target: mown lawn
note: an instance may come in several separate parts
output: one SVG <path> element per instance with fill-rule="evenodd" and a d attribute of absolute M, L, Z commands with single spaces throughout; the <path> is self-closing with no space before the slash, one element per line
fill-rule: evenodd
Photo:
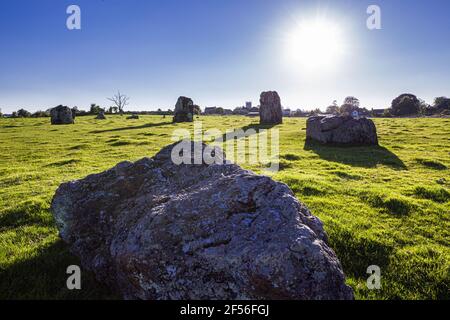
<path fill-rule="evenodd" d="M 323 220 L 330 244 L 342 262 L 348 281 L 359 299 L 450 299 L 450 119 L 375 119 L 381 146 L 346 148 L 305 145 L 305 118 L 286 119 L 280 127 L 280 171 L 273 175 L 274 179 L 287 183 L 301 201 L 307 204 L 313 213 Z M 106 121 L 96 120 L 91 117 L 78 118 L 75 125 L 51 126 L 48 119 L 0 119 L 0 299 L 79 299 L 118 298 L 96 282 L 90 273 L 83 272 L 82 291 L 70 291 L 66 289 L 66 266 L 79 263 L 59 239 L 49 208 L 52 196 L 60 183 L 105 170 L 124 160 L 136 160 L 145 156 L 152 156 L 162 147 L 170 143 L 173 130 L 177 128 L 192 129 L 192 124 L 172 124 L 169 117 L 145 116 L 137 120 L 128 120 L 119 116 L 109 116 Z M 248 128 L 258 123 L 257 119 L 230 116 L 226 117 L 201 117 L 204 129 Z M 366 270 L 369 265 L 380 265 L 382 274 L 382 290 L 369 290 L 366 286 Z M 261 173 L 260 165 L 242 165 L 247 168 Z"/>

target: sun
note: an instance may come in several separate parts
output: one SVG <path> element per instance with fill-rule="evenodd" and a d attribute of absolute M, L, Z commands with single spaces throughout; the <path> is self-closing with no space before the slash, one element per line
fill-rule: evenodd
<path fill-rule="evenodd" d="M 339 62 L 344 52 L 344 38 L 340 26 L 326 18 L 317 18 L 310 20 L 304 20 L 299 23 L 292 29 L 288 35 L 286 43 L 287 46 L 286 51 L 288 55 L 290 64 L 293 63 L 300 66 L 304 69 L 317 70 L 335 67 Z"/>

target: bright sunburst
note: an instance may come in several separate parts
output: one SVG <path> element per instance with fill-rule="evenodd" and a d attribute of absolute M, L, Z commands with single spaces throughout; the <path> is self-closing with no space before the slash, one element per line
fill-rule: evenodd
<path fill-rule="evenodd" d="M 287 39 L 287 51 L 290 64 L 294 63 L 302 67 L 302 69 L 309 69 L 315 71 L 322 69 L 334 67 L 338 64 L 341 57 L 344 51 L 344 38 L 341 29 L 338 24 L 334 23 L 323 17 L 309 20 L 303 20 L 292 29 L 288 35 Z"/>

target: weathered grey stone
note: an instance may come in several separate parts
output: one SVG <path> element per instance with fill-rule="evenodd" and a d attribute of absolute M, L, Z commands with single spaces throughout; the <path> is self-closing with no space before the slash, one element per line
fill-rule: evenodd
<path fill-rule="evenodd" d="M 154 158 L 145 158 L 133 163 L 124 161 L 107 171 L 61 185 L 54 196 L 51 208 L 61 237 L 81 260 L 82 265 L 94 272 L 98 280 L 116 289 L 127 299 L 353 299 L 352 290 L 346 285 L 340 262 L 328 244 L 321 221 L 296 199 L 287 185 L 242 169 L 238 165 L 226 163 L 219 148 L 215 148 L 213 152 L 219 160 L 215 164 L 175 165 L 171 159 L 175 144 L 164 148 Z M 205 144 L 188 142 L 192 151 L 186 151 L 187 158 L 192 160 L 195 149 L 205 153 Z"/>
<path fill-rule="evenodd" d="M 51 117 L 51 124 L 54 125 L 70 124 L 74 124 L 74 120 L 75 116 L 73 111 L 69 107 L 60 105 L 56 107 L 52 109 L 51 109 L 50 113 Z"/>
<path fill-rule="evenodd" d="M 105 111 L 100 111 L 98 115 L 97 115 L 95 119 L 101 120 L 105 120 L 106 118 L 104 112 Z"/>
<path fill-rule="evenodd" d="M 192 122 L 193 120 L 194 105 L 193 100 L 187 97 L 180 96 L 182 97 L 179 97 L 175 106 L 173 121 L 174 122 Z"/>
<path fill-rule="evenodd" d="M 378 145 L 378 139 L 375 125 L 373 121 L 364 117 L 360 118 L 354 118 L 350 116 L 316 116 L 308 118 L 306 132 L 307 140 L 314 140 L 326 144 L 359 145 Z"/>
<path fill-rule="evenodd" d="M 282 124 L 282 110 L 280 98 L 276 91 L 270 91 L 268 92 L 262 92 L 260 98 L 260 124 Z"/>
<path fill-rule="evenodd" d="M 127 117 L 126 119 L 131 119 L 129 120 L 134 119 L 139 119 L 139 115 L 137 114 L 132 114 L 132 115 Z"/>

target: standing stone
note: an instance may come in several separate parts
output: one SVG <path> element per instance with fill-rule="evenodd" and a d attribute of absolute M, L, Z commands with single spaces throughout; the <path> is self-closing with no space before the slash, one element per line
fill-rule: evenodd
<path fill-rule="evenodd" d="M 135 114 L 133 114 L 130 116 L 125 119 L 139 119 L 139 115 L 134 113 Z"/>
<path fill-rule="evenodd" d="M 105 111 L 100 111 L 98 115 L 97 115 L 95 119 L 101 120 L 105 120 L 106 118 L 104 112 Z"/>
<path fill-rule="evenodd" d="M 135 162 L 123 162 L 100 174 L 90 175 L 83 179 L 62 184 L 53 198 L 51 209 L 62 238 L 80 259 L 83 266 L 93 271 L 97 279 L 117 290 L 125 299 L 185 299 L 190 300 L 213 299 L 225 300 L 236 299 L 327 299 L 353 299 L 352 289 L 346 285 L 342 267 L 335 253 L 328 245 L 322 222 L 309 211 L 305 205 L 298 201 L 287 185 L 243 169 L 237 165 L 228 163 L 219 147 L 210 147 L 200 142 L 187 141 L 182 149 L 178 143 L 163 148 L 154 158 L 145 158 Z M 214 156 L 214 163 L 192 164 L 197 154 Z M 173 162 L 174 155 L 185 160 L 180 165 Z"/>
<path fill-rule="evenodd" d="M 192 122 L 193 120 L 193 115 L 194 107 L 193 100 L 187 97 L 181 96 L 178 99 L 176 104 L 174 113 L 173 122 Z"/>
<path fill-rule="evenodd" d="M 73 112 L 69 107 L 60 105 L 50 110 L 51 118 L 51 124 L 53 125 L 70 124 L 74 124 L 74 117 Z"/>
<path fill-rule="evenodd" d="M 353 118 L 352 116 L 315 116 L 308 118 L 306 132 L 307 140 L 313 140 L 325 144 L 358 145 L 378 145 L 378 140 L 376 127 L 373 121 L 364 117 Z"/>
<path fill-rule="evenodd" d="M 262 92 L 260 98 L 260 124 L 282 124 L 282 110 L 280 98 L 276 91 L 270 91 L 268 92 Z"/>

